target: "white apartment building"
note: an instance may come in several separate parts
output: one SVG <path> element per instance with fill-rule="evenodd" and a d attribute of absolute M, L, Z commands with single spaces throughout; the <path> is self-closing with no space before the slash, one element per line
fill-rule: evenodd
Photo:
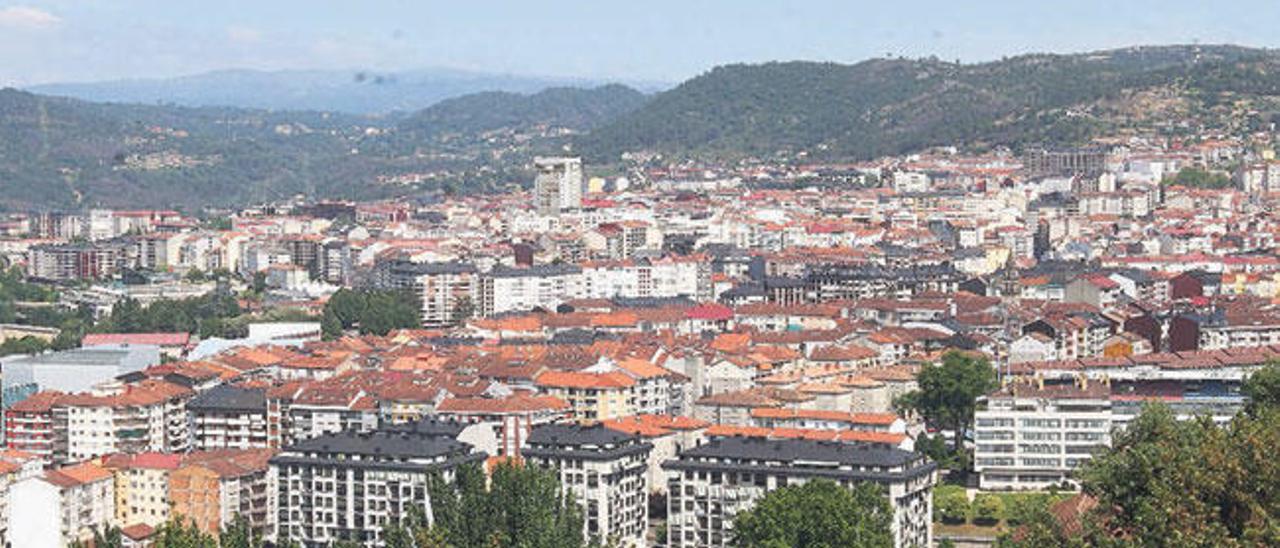
<path fill-rule="evenodd" d="M 537 157 L 534 161 L 534 167 L 537 172 L 534 184 L 534 197 L 536 210 L 543 215 L 558 215 L 562 210 L 580 209 L 582 204 L 583 188 L 585 183 L 581 158 L 557 157 Z"/>
<path fill-rule="evenodd" d="M 706 262 L 687 258 L 670 258 L 659 260 L 644 260 L 594 263 L 583 266 L 581 298 L 636 298 L 685 296 L 696 300 L 703 301 L 712 299 L 710 264 Z"/>
<path fill-rule="evenodd" d="M 196 450 L 265 448 L 269 446 L 267 423 L 267 406 L 265 392 L 261 389 L 242 388 L 230 385 L 219 385 L 200 394 L 187 404 L 187 411 L 190 425 L 191 447 Z"/>
<path fill-rule="evenodd" d="M 975 470 L 980 476 L 980 487 L 985 490 L 1041 489 L 1070 480 L 1073 471 L 1091 458 L 1092 454 L 1109 446 L 1113 427 L 1110 388 L 1100 383 L 1045 385 L 1016 382 L 986 396 L 985 406 L 975 413 Z"/>
<path fill-rule="evenodd" d="M 582 268 L 571 265 L 544 265 L 525 268 L 496 268 L 482 277 L 481 296 L 479 310 L 482 315 L 489 316 L 510 312 L 527 311 L 537 308 L 552 310 L 564 301 L 580 297 L 582 293 Z"/>
<path fill-rule="evenodd" d="M 150 381 L 141 385 L 127 386 L 115 392 L 103 394 L 73 394 L 59 399 L 57 406 L 66 409 L 67 456 L 74 462 L 120 452 L 134 453 L 147 451 L 164 452 L 183 452 L 190 446 L 185 404 L 193 394 L 191 390 L 164 381 Z"/>
<path fill-rule="evenodd" d="M 100 530 L 114 524 L 115 506 L 114 481 L 111 471 L 91 463 L 81 464 L 48 471 L 41 475 L 17 481 L 10 489 L 11 499 L 22 503 L 10 505 L 10 545 L 20 547 L 57 547 L 91 539 L 95 530 Z"/>
<path fill-rule="evenodd" d="M 729 547 L 733 545 L 732 522 L 737 514 L 753 507 L 756 501 L 772 490 L 821 478 L 830 479 L 842 485 L 871 481 L 884 487 L 893 511 L 892 530 L 895 547 L 932 547 L 932 490 L 937 480 L 937 465 L 918 453 L 875 445 L 795 439 L 778 440 L 732 437 L 714 439 L 704 444 L 681 451 L 675 460 L 667 461 L 664 466 L 668 473 L 668 546 L 675 548 Z"/>
<path fill-rule="evenodd" d="M 646 476 L 648 469 L 647 460 L 653 446 L 637 437 L 610 429 L 599 423 L 590 426 L 551 424 L 535 427 L 529 435 L 527 447 L 522 450 L 522 455 L 531 465 L 554 469 L 559 472 L 562 489 L 573 497 L 582 508 L 585 534 L 589 542 L 613 543 L 630 548 L 646 547 L 645 537 L 648 527 Z"/>
<path fill-rule="evenodd" d="M 432 328 L 456 325 L 462 319 L 457 316 L 460 304 L 469 303 L 474 314 L 479 297 L 480 277 L 474 265 L 463 263 L 416 263 L 405 261 L 395 261 L 379 266 L 377 283 L 383 288 L 406 289 L 419 296 L 421 303 L 421 317 L 423 326 Z"/>
<path fill-rule="evenodd" d="M 300 442 L 287 448 L 269 461 L 277 480 L 271 507 L 278 509 L 275 538 L 288 538 L 308 546 L 326 546 L 345 539 L 367 547 L 382 546 L 382 528 L 401 519 L 412 505 L 422 508 L 426 516 L 432 516 L 429 483 L 437 473 L 445 481 L 452 481 L 457 466 L 483 461 L 485 454 L 475 452 L 466 444 L 453 439 L 410 431 L 379 431 L 366 433 L 342 432 Z"/>

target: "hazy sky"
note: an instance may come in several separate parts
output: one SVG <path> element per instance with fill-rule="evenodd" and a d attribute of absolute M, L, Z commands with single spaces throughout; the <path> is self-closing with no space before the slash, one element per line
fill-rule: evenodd
<path fill-rule="evenodd" d="M 974 61 L 1033 51 L 1067 52 L 1141 44 L 1188 43 L 1233 43 L 1256 46 L 1280 47 L 1280 2 L 1273 0 L 1072 0 L 948 1 L 706 0 L 448 0 L 393 1 L 389 0 L 69 0 L 0 2 L 0 85 L 178 75 L 225 68 L 289 69 L 326 68 L 378 70 L 445 67 L 525 74 L 674 81 L 692 76 L 720 63 L 802 59 L 850 62 L 888 54 Z"/>

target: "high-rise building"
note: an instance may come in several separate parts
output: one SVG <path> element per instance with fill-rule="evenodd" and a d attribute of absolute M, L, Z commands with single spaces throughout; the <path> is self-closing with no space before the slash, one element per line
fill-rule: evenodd
<path fill-rule="evenodd" d="M 580 158 L 558 157 L 538 157 L 533 161 L 537 174 L 535 181 L 535 203 L 537 211 L 544 215 L 555 215 L 564 210 L 581 208 L 584 182 L 582 162 Z"/>

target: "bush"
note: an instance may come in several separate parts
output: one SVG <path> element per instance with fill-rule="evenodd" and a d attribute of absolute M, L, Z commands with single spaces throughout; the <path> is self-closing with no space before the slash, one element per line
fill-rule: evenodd
<path fill-rule="evenodd" d="M 949 524 L 959 524 L 967 521 L 970 513 L 970 504 L 964 490 L 940 492 L 935 498 L 935 512 L 940 521 Z"/>
<path fill-rule="evenodd" d="M 1032 522 L 1034 517 L 1047 510 L 1055 495 L 1032 493 L 1024 496 L 1014 497 L 1009 499 L 1004 509 L 1006 524 L 1010 526 L 1017 526 Z"/>
<path fill-rule="evenodd" d="M 976 496 L 973 502 L 974 522 L 983 525 L 993 525 L 1002 519 L 1004 512 L 1004 505 L 1002 500 L 998 495 L 984 493 Z"/>

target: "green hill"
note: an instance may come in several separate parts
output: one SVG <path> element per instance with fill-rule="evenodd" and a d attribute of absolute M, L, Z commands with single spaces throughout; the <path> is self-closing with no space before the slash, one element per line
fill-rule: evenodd
<path fill-rule="evenodd" d="M 240 109 L 102 104 L 0 89 L 0 208 L 158 207 L 196 207 L 204 205 L 226 205 L 285 198 L 298 193 L 362 196 L 368 188 L 348 183 L 363 178 L 378 162 L 350 154 L 351 146 L 361 138 L 365 127 L 376 125 L 371 119 L 326 113 L 253 111 Z"/>
<path fill-rule="evenodd" d="M 580 151 L 596 161 L 613 160 L 626 151 L 646 150 L 680 155 L 755 156 L 803 152 L 812 157 L 857 159 L 912 151 L 935 145 L 1018 145 L 1029 142 L 1075 144 L 1099 133 L 1144 125 L 1173 124 L 1178 116 L 1198 124 L 1233 123 L 1231 103 L 1242 96 L 1267 102 L 1280 91 L 1280 62 L 1273 52 L 1230 46 L 1161 46 L 1068 55 L 1027 55 L 994 62 L 966 65 L 933 60 L 870 60 L 852 65 L 806 62 L 782 62 L 718 67 L 654 97 L 642 107 L 576 141 Z"/>
<path fill-rule="evenodd" d="M 398 125 L 401 132 L 423 136 L 434 136 L 451 133 L 473 134 L 504 129 L 528 129 L 540 126 L 556 127 L 578 131 L 589 130 L 638 108 L 644 104 L 646 95 L 619 83 L 590 89 L 558 87 L 531 94 L 522 94 L 506 92 L 484 92 L 446 100 L 411 115 Z"/>

